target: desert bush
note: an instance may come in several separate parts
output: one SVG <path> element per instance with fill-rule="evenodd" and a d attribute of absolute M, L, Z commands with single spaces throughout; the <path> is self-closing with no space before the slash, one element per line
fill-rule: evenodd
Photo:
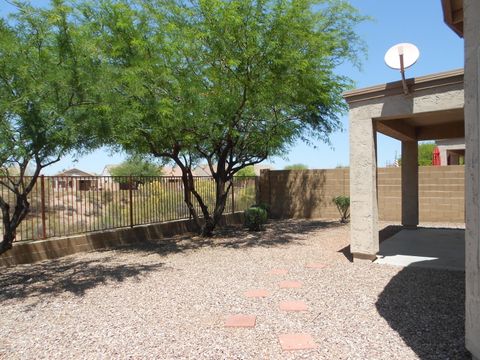
<path fill-rule="evenodd" d="M 345 223 L 349 220 L 350 216 L 350 200 L 349 196 L 341 195 L 336 197 L 332 200 L 336 206 L 341 216 L 340 222 Z"/>
<path fill-rule="evenodd" d="M 253 206 L 244 211 L 245 217 L 245 226 L 251 231 L 260 231 L 267 220 L 267 212 L 264 208 Z"/>

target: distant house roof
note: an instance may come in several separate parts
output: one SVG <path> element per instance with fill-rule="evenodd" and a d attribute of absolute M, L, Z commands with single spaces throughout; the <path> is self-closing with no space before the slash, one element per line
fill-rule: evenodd
<path fill-rule="evenodd" d="M 56 174 L 55 176 L 72 176 L 91 177 L 96 176 L 95 174 L 91 174 L 83 171 L 76 168 L 71 168 L 73 169 L 66 170 L 62 172 Z"/>
<path fill-rule="evenodd" d="M 192 170 L 193 175 L 196 176 L 212 176 L 210 169 L 210 168 L 207 164 L 203 164 L 196 167 Z M 258 164 L 254 165 L 254 171 L 256 176 L 260 176 L 260 171 L 266 169 L 270 170 L 274 170 L 275 169 L 273 165 L 271 164 Z M 216 168 L 216 165 L 214 165 L 214 168 Z"/>
<path fill-rule="evenodd" d="M 212 173 L 208 164 L 203 164 L 195 167 L 192 171 L 193 176 L 212 176 Z M 214 167 L 216 167 L 215 165 Z"/>
<path fill-rule="evenodd" d="M 181 169 L 177 166 L 163 166 L 162 169 L 162 175 L 165 176 L 182 176 L 182 174 Z"/>
<path fill-rule="evenodd" d="M 110 164 L 105 166 L 101 174 L 103 176 L 112 176 L 110 171 L 118 166 L 118 164 Z"/>

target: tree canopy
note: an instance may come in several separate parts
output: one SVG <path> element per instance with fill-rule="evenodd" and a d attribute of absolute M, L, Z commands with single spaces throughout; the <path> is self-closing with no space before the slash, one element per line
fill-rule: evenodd
<path fill-rule="evenodd" d="M 125 161 L 118 165 L 113 167 L 110 171 L 112 176 L 137 176 L 141 177 L 158 176 L 162 176 L 162 168 L 158 165 L 139 156 L 134 155 L 127 158 Z"/>
<path fill-rule="evenodd" d="M 254 167 L 253 165 L 249 165 L 239 170 L 236 174 L 236 176 L 238 176 L 251 177 L 256 176 Z"/>
<path fill-rule="evenodd" d="M 307 170 L 309 167 L 307 165 L 299 163 L 296 164 L 288 165 L 284 167 L 284 170 Z"/>
<path fill-rule="evenodd" d="M 94 110 L 85 111 L 85 106 L 95 101 L 88 89 L 92 89 L 90 81 L 95 73 L 95 63 L 86 56 L 88 44 L 79 29 L 74 23 L 71 9 L 59 1 L 53 1 L 49 9 L 37 9 L 18 2 L 18 12 L 6 19 L 0 19 L 0 172 L 3 176 L 0 180 L 0 185 L 5 190 L 0 197 L 4 235 L 0 248 L 0 253 L 10 249 L 15 235 L 16 229 L 29 211 L 28 197 L 42 169 L 59 160 L 61 156 L 73 150 L 80 151 L 94 146 L 96 139 L 92 131 L 96 128 L 91 121 L 85 121 Z"/>
<path fill-rule="evenodd" d="M 421 166 L 427 166 L 432 165 L 433 161 L 433 152 L 437 144 L 433 143 L 422 143 L 418 145 L 418 165 Z"/>
<path fill-rule="evenodd" d="M 346 61 L 356 64 L 363 45 L 353 28 L 364 19 L 354 8 L 344 1 L 284 0 L 196 0 L 186 1 L 164 0 L 103 0 L 85 4 L 81 8 L 84 23 L 88 26 L 105 74 L 109 74 L 108 87 L 102 90 L 105 114 L 112 129 L 112 143 L 125 149 L 172 160 L 182 171 L 185 188 L 185 200 L 195 221 L 199 222 L 193 201 L 198 202 L 205 220 L 204 233 L 209 235 L 223 212 L 233 176 L 243 168 L 256 164 L 271 156 L 282 155 L 296 140 L 328 142 L 330 133 L 340 128 L 339 115 L 346 109 L 341 93 L 352 86 L 351 80 L 334 72 L 337 66 Z M 207 160 L 217 185 L 215 209 L 212 214 L 196 190 L 191 170 L 197 162 Z"/>

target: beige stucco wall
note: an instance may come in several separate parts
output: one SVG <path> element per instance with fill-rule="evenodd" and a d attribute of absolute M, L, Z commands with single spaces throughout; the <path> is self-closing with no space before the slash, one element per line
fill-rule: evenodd
<path fill-rule="evenodd" d="M 480 78 L 480 0 L 464 0 L 464 27 L 465 49 L 465 102 L 466 164 L 466 206 L 467 210 L 466 217 L 466 346 L 476 358 L 480 360 L 480 223 Z"/>
<path fill-rule="evenodd" d="M 378 251 L 379 245 L 377 224 L 378 220 L 376 164 L 375 120 L 391 120 L 409 118 L 414 114 L 431 114 L 435 112 L 462 109 L 464 104 L 463 83 L 456 75 L 440 74 L 417 79 L 413 82 L 410 94 L 392 93 L 392 88 L 399 84 L 387 84 L 383 89 L 378 87 L 356 90 L 345 95 L 349 104 L 350 144 L 350 173 L 352 181 L 350 182 L 351 204 L 351 226 L 350 243 L 352 252 L 355 258 L 373 259 Z"/>

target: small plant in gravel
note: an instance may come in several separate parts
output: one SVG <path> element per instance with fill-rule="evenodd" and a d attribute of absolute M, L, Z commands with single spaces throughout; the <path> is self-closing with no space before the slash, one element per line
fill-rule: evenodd
<path fill-rule="evenodd" d="M 341 195 L 336 197 L 332 200 L 336 206 L 341 216 L 340 222 L 343 223 L 349 222 L 348 221 L 350 217 L 350 200 L 349 196 Z"/>
<path fill-rule="evenodd" d="M 245 226 L 251 231 L 258 231 L 262 230 L 263 226 L 267 221 L 267 213 L 266 209 L 259 206 L 253 206 L 245 210 Z"/>

